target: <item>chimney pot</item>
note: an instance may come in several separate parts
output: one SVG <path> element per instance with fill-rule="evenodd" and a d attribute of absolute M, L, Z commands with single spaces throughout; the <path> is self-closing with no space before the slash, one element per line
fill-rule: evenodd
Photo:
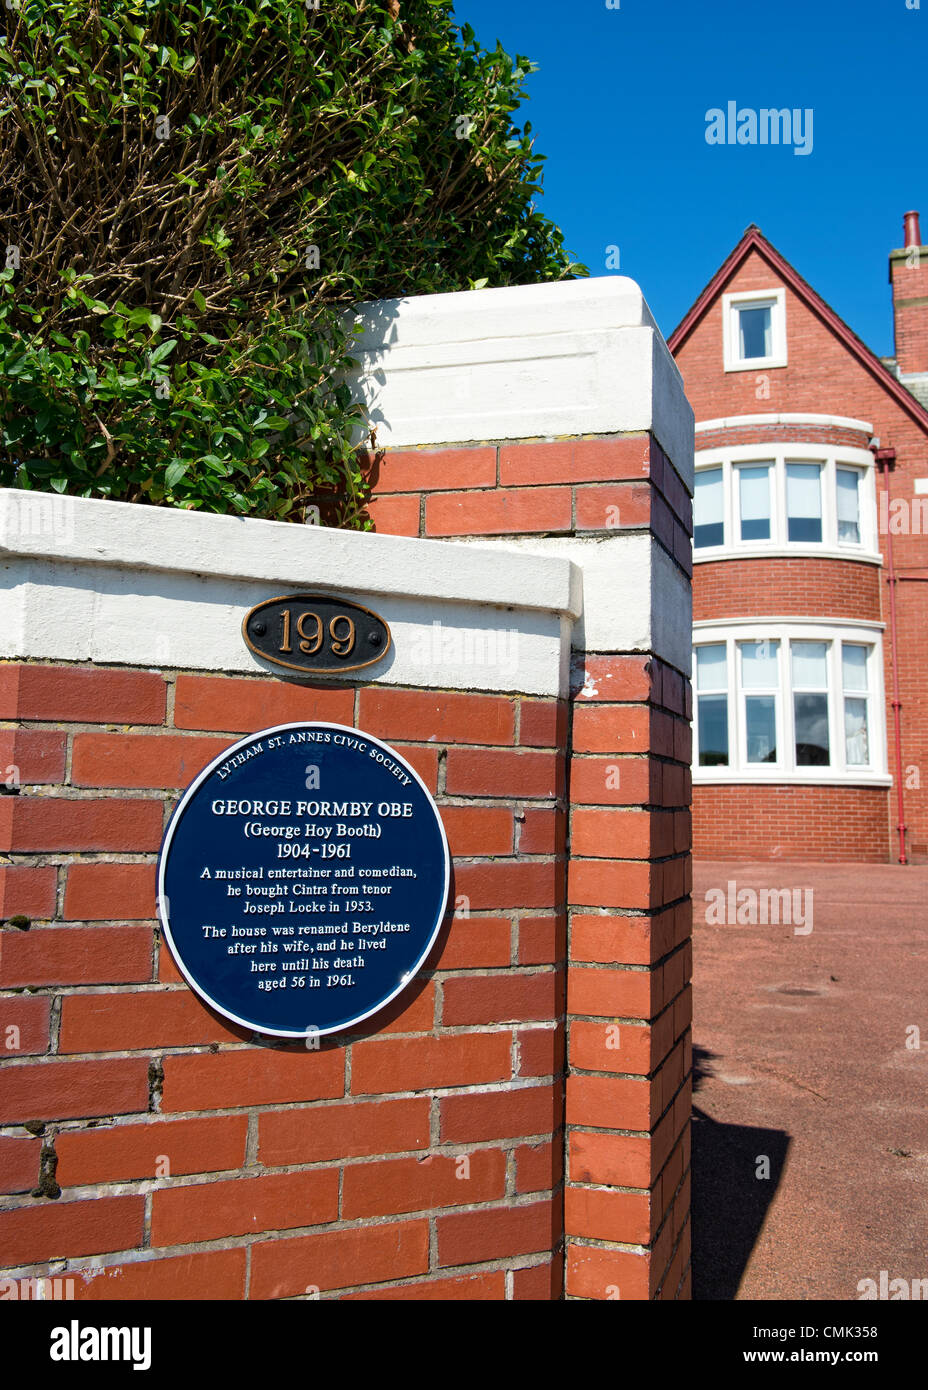
<path fill-rule="evenodd" d="M 904 214 L 904 247 L 921 246 L 920 221 L 918 211 L 910 211 Z"/>
<path fill-rule="evenodd" d="M 928 376 L 928 250 L 920 244 L 919 214 L 915 210 L 905 213 L 905 249 L 892 251 L 890 258 L 890 278 L 893 288 L 895 358 L 897 374 L 904 383 L 909 376 Z"/>

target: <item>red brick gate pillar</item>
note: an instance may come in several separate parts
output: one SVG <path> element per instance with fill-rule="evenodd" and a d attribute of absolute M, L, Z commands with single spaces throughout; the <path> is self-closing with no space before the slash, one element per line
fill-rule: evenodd
<path fill-rule="evenodd" d="M 470 539 L 571 558 L 583 575 L 583 617 L 574 630 L 568 789 L 568 874 L 565 1245 L 567 1297 L 639 1299 L 689 1297 L 690 937 L 690 700 L 693 419 L 680 378 L 638 289 L 628 280 L 612 278 L 398 301 L 361 317 L 365 391 L 385 452 L 376 463 L 371 511 L 378 530 L 434 538 Z"/>
<path fill-rule="evenodd" d="M 574 688 L 570 774 L 567 1143 L 565 1218 L 568 1296 L 614 1299 L 689 1298 L 689 1127 L 691 1099 L 691 1038 L 690 683 L 681 672 L 652 654 L 586 654 L 580 661 Z"/>

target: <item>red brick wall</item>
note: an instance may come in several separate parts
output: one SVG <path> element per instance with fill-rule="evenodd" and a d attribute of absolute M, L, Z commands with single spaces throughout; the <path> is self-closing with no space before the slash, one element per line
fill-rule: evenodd
<path fill-rule="evenodd" d="M 696 446 L 699 451 L 750 444 L 764 444 L 793 443 L 800 439 L 805 444 L 825 445 L 831 448 L 843 448 L 868 449 L 870 436 L 865 432 L 851 428 L 828 425 L 794 424 L 763 424 L 728 426 L 709 430 L 701 429 L 696 433 Z M 758 403 L 752 414 L 766 413 L 766 404 Z"/>
<path fill-rule="evenodd" d="M 0 1246 L 12 1268 L 39 1273 L 48 1260 L 102 1258 L 110 1273 L 77 1286 L 79 1297 L 297 1297 L 315 1288 L 336 1297 L 441 1298 L 689 1298 L 690 932 L 690 685 L 680 671 L 643 652 L 582 655 L 572 701 L 346 686 L 313 689 L 269 678 L 0 664 L 0 719 L 20 724 L 0 734 L 21 765 L 23 793 L 0 801 L 0 847 L 12 860 L 0 873 L 0 1011 L 20 1029 L 18 1054 L 0 1076 L 0 1150 L 8 1195 L 0 1204 Z M 354 725 L 396 744 L 437 796 L 455 860 L 456 913 L 417 986 L 353 1037 L 310 1051 L 291 1045 L 260 1046 L 206 1009 L 186 987 L 154 930 L 155 862 L 163 828 L 178 791 L 234 737 L 277 723 L 314 717 Z M 691 572 L 691 498 L 670 462 L 648 434 L 401 452 L 372 461 L 376 529 L 425 536 L 651 531 L 686 576 Z"/>
<path fill-rule="evenodd" d="M 694 569 L 694 622 L 709 621 L 723 618 L 790 615 L 814 615 L 824 620 L 848 618 L 881 622 L 881 571 L 876 565 L 840 559 L 798 558 L 757 558 L 700 562 Z"/>
<path fill-rule="evenodd" d="M 711 785 L 695 787 L 694 804 L 693 852 L 699 858 L 731 861 L 786 860 L 886 863 L 890 789 L 886 788 L 734 785 Z"/>
<path fill-rule="evenodd" d="M 4 1266 L 27 1271 L 50 1260 L 103 1261 L 106 1274 L 75 1286 L 77 1298 L 267 1298 L 300 1296 L 313 1286 L 341 1297 L 552 1298 L 561 1294 L 565 927 L 564 705 L 553 700 L 371 688 L 309 688 L 272 679 L 40 665 L 0 667 L 0 717 L 22 723 L 13 736 L 24 787 L 0 801 L 0 917 L 0 1035 L 7 1041 L 0 1085 L 0 1155 L 3 1177 L 0 1246 Z M 253 1046 L 249 1033 L 213 1014 L 187 989 L 155 928 L 155 862 L 164 824 L 178 793 L 217 752 L 245 732 L 300 718 L 339 721 L 393 741 L 437 796 L 454 858 L 457 910 L 418 983 L 346 1042 L 324 1043 L 317 1053 L 296 1045 Z"/>
<path fill-rule="evenodd" d="M 648 656 L 587 653 L 575 672 L 570 759 L 568 763 L 569 855 L 567 1174 L 565 1197 L 566 1295 L 572 1299 L 690 1298 L 689 1127 L 691 1096 L 690 972 L 690 685 L 680 672 Z M 691 574 L 692 503 L 688 491 L 653 436 L 636 434 L 583 439 L 389 452 L 373 463 L 371 513 L 378 531 L 424 536 L 564 534 L 608 536 L 618 530 L 650 530 L 684 573 Z"/>
<path fill-rule="evenodd" d="M 895 448 L 897 458 L 891 477 L 892 497 L 904 500 L 914 522 L 914 479 L 928 477 L 928 429 L 897 403 L 876 376 L 853 357 L 828 326 L 787 285 L 786 298 L 788 365 L 784 368 L 724 373 L 722 351 L 722 293 L 780 287 L 782 280 L 755 248 L 721 290 L 716 300 L 674 354 L 698 421 L 748 414 L 805 412 L 849 417 L 870 422 L 883 447 Z M 902 704 L 901 755 L 909 854 L 928 855 L 928 625 L 925 621 L 925 582 L 928 578 L 928 528 L 914 524 L 893 535 L 899 624 L 896 657 Z M 715 598 L 708 598 L 705 586 L 717 582 L 711 575 L 719 566 L 699 565 L 694 576 L 694 609 L 698 617 L 716 616 Z M 888 768 L 896 775 L 896 745 L 890 710 L 892 695 L 891 643 L 888 629 L 884 638 Z M 874 608 L 871 584 L 881 590 L 881 618 L 888 623 L 887 569 L 860 580 L 865 612 L 848 612 L 846 616 L 869 617 Z M 840 616 L 820 599 L 817 578 L 825 561 L 809 559 L 808 615 Z M 883 828 L 883 858 L 897 858 L 895 788 L 892 794 L 891 830 Z M 704 843 L 702 829 L 705 787 L 696 791 L 697 843 Z M 734 441 L 727 430 L 721 441 L 701 431 L 696 439 L 699 449 Z M 821 841 L 830 854 L 841 846 L 838 826 Z M 735 819 L 724 823 L 721 831 L 733 840 L 740 826 Z M 747 561 L 729 567 L 743 577 L 756 562 Z M 810 426 L 795 425 L 793 437 L 807 439 Z M 794 833 L 801 833 L 801 817 L 797 809 Z M 885 563 L 887 536 L 879 536 Z M 739 598 L 731 616 L 744 611 Z M 741 577 L 730 582 L 740 589 Z M 878 495 L 883 484 L 876 475 Z M 812 796 L 826 795 L 812 788 Z"/>
<path fill-rule="evenodd" d="M 683 484 L 656 441 L 646 433 L 593 438 L 387 452 L 369 463 L 373 497 L 368 509 L 378 532 L 435 538 L 500 535 L 611 533 L 649 528 L 688 573 L 691 565 L 692 502 Z"/>
<path fill-rule="evenodd" d="M 696 436 L 696 447 L 701 453 L 703 449 L 728 449 L 744 443 L 795 443 L 799 438 L 804 443 L 817 443 L 832 449 L 867 449 L 870 444 L 870 436 L 859 430 L 847 430 L 843 425 L 773 424 L 758 425 L 724 425 L 716 430 L 698 430 Z M 760 403 L 754 413 L 761 414 Z"/>

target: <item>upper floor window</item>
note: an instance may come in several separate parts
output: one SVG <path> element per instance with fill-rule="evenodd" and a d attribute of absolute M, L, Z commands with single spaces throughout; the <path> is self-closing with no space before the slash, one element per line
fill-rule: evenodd
<path fill-rule="evenodd" d="M 738 357 L 744 361 L 771 357 L 773 353 L 773 303 L 752 305 L 744 305 L 737 308 L 738 330 Z"/>
<path fill-rule="evenodd" d="M 724 366 L 726 371 L 747 370 L 786 366 L 787 361 L 785 310 L 785 290 L 781 288 L 768 291 L 739 292 L 723 295 L 723 346 Z"/>
<path fill-rule="evenodd" d="M 879 556 L 876 534 L 876 504 L 871 457 L 863 451 L 850 449 L 840 454 L 814 458 L 815 446 L 777 445 L 771 458 L 759 457 L 763 446 L 740 446 L 698 455 L 694 499 L 694 548 L 697 558 L 717 558 L 712 552 L 727 549 L 757 553 L 790 553 L 794 548 L 839 554 L 857 551 L 875 559 Z"/>

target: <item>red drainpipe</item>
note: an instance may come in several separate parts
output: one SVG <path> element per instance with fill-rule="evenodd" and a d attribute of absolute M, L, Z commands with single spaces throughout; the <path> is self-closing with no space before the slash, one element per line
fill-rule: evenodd
<path fill-rule="evenodd" d="M 886 545 L 890 609 L 891 648 L 893 681 L 893 694 L 892 703 L 895 737 L 897 802 L 898 807 L 899 863 L 906 864 L 903 782 L 903 762 L 901 744 L 900 713 L 901 707 L 897 656 L 898 652 L 895 591 L 896 581 L 894 566 L 893 542 L 890 524 L 890 472 L 895 464 L 895 449 L 877 447 L 872 449 L 883 479 L 885 500 L 886 532 Z"/>

